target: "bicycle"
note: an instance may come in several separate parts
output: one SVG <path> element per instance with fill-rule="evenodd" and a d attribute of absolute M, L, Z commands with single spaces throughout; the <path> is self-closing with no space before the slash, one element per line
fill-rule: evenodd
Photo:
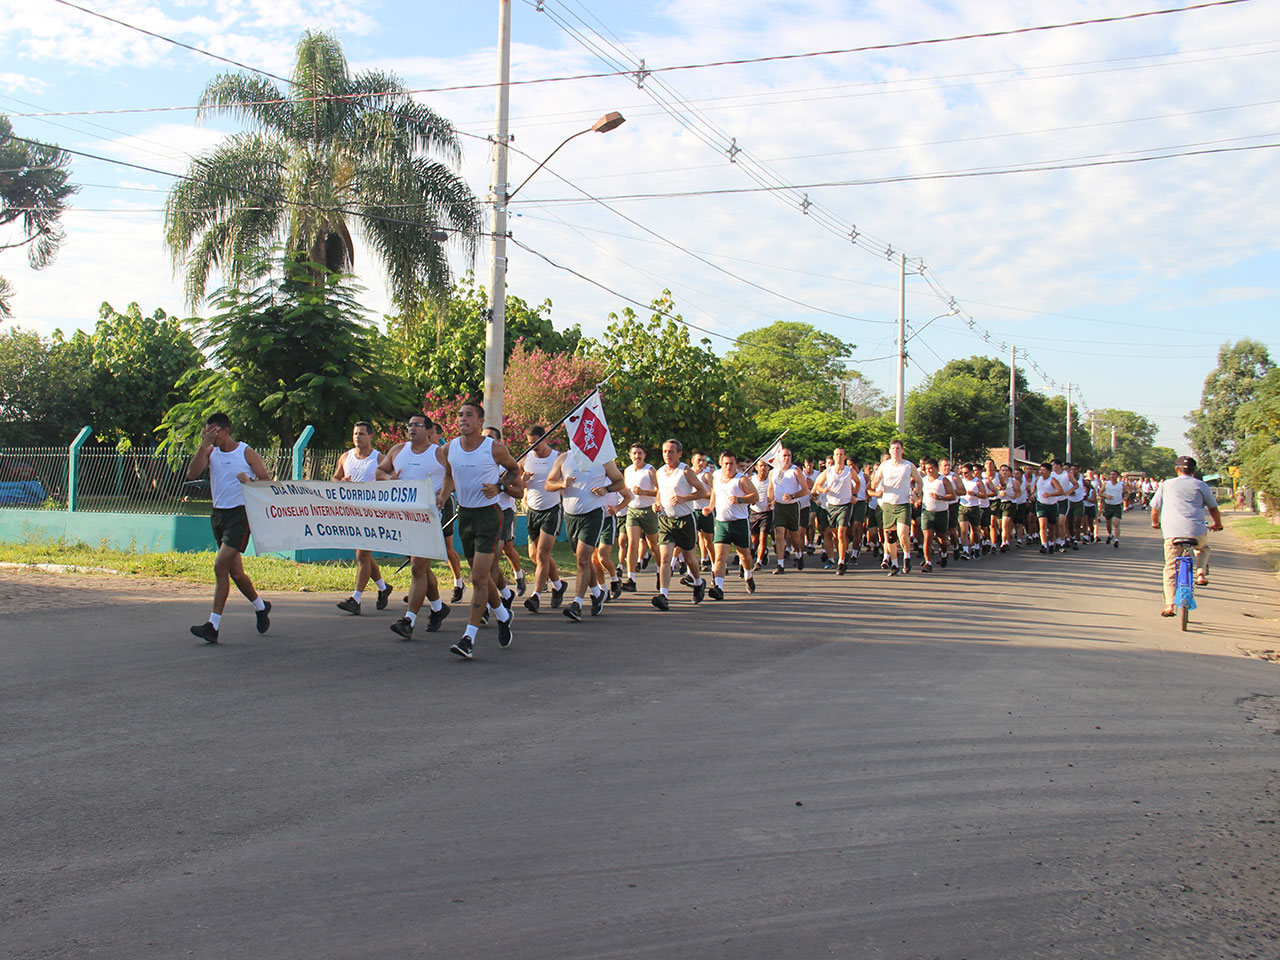
<path fill-rule="evenodd" d="M 1176 538 L 1171 542 L 1178 551 L 1176 555 L 1176 580 L 1173 604 L 1179 616 L 1182 631 L 1186 631 L 1190 612 L 1196 608 L 1194 596 L 1194 549 L 1197 542 L 1196 538 L 1185 538 Z"/>

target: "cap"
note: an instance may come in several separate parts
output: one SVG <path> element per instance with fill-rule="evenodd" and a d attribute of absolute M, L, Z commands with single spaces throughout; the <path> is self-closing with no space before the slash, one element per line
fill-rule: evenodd
<path fill-rule="evenodd" d="M 1198 465 L 1194 457 L 1184 455 L 1179 457 L 1176 462 L 1176 466 L 1179 468 L 1186 468 L 1194 471 Z"/>

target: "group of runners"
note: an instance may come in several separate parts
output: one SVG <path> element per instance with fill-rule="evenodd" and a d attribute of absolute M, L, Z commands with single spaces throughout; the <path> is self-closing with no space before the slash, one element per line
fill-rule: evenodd
<path fill-rule="evenodd" d="M 374 449 L 370 422 L 353 425 L 353 446 L 340 456 L 332 480 L 358 483 L 381 479 L 430 480 L 437 496 L 452 583 L 448 603 L 428 557 L 409 557 L 410 582 L 403 615 L 389 626 L 401 639 L 412 639 L 423 616 L 423 632 L 438 632 L 466 591 L 454 533 L 470 566 L 471 597 L 466 624 L 451 652 L 470 660 L 480 628 L 495 619 L 499 646 L 510 646 L 515 598 L 529 614 L 542 614 L 544 603 L 572 621 L 602 614 L 605 603 L 639 591 L 638 577 L 655 563 L 652 606 L 669 611 L 673 579 L 690 590 L 692 603 L 725 599 L 726 580 L 740 578 L 747 593 L 756 593 L 755 575 L 767 569 L 775 576 L 813 562 L 842 576 L 865 555 L 873 555 L 890 577 L 910 573 L 917 554 L 922 574 L 961 561 L 1035 544 L 1046 555 L 1102 541 L 1119 548 L 1121 519 L 1131 487 L 1114 471 L 1107 477 L 1055 460 L 1035 467 L 904 459 L 902 443 L 894 440 L 876 462 L 861 463 L 838 447 L 822 462 L 796 463 L 786 447 L 767 459 L 747 460 L 726 449 L 716 457 L 685 451 L 677 438 L 664 441 L 656 467 L 642 444 L 631 445 L 625 470 L 611 461 L 584 467 L 577 458 L 553 448 L 543 427 L 528 430 L 527 449 L 518 462 L 496 429 L 484 427 L 481 405 L 467 402 L 458 412 L 456 437 L 443 443 L 444 428 L 419 412 L 407 418 L 408 439 L 383 452 Z M 208 467 L 213 498 L 212 527 L 218 546 L 213 610 L 207 622 L 191 627 L 194 636 L 216 643 L 231 581 L 254 604 L 259 632 L 268 630 L 270 604 L 259 597 L 239 558 L 250 535 L 240 483 L 271 479 L 257 453 L 232 438 L 228 417 L 211 416 L 187 473 L 194 480 Z M 336 606 L 349 615 L 362 615 L 369 591 L 378 611 L 388 607 L 394 590 L 370 550 L 358 550 L 355 589 Z M 533 566 L 532 591 L 515 540 L 516 507 L 524 500 L 528 556 Z M 573 594 L 551 551 L 562 532 L 573 548 Z M 499 560 L 505 555 L 513 571 L 508 579 Z"/>

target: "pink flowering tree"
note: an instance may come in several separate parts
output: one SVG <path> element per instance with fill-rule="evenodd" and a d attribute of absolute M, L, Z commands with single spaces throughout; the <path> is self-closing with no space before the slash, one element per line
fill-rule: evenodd
<path fill-rule="evenodd" d="M 506 367 L 503 401 L 504 415 L 503 433 L 517 454 L 524 447 L 525 431 L 532 425 L 539 424 L 548 428 L 567 414 L 592 391 L 605 375 L 605 365 L 601 361 L 566 353 L 549 353 L 537 347 L 531 348 L 522 339 L 514 345 Z M 563 433 L 555 446 L 564 450 Z"/>

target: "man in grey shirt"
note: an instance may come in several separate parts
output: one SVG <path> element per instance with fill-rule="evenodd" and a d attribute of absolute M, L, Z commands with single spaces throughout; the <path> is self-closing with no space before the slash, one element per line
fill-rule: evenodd
<path fill-rule="evenodd" d="M 1196 463 L 1193 457 L 1183 456 L 1177 459 L 1177 476 L 1163 482 L 1155 493 L 1150 503 L 1152 527 L 1161 530 L 1164 541 L 1164 592 L 1165 606 L 1160 615 L 1168 617 L 1174 616 L 1173 600 L 1175 595 L 1178 548 L 1173 543 L 1174 539 L 1186 538 L 1195 539 L 1196 585 L 1207 585 L 1209 547 L 1207 541 L 1208 531 L 1222 531 L 1223 526 L 1217 502 L 1210 487 L 1203 481 L 1195 477 Z M 1212 527 L 1206 521 L 1206 510 L 1213 520 Z"/>

